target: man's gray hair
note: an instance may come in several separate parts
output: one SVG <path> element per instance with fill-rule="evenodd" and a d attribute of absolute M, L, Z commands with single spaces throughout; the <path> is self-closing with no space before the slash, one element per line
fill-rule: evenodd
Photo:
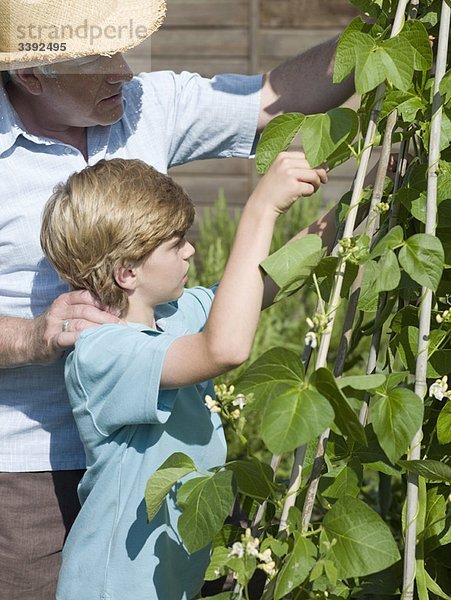
<path fill-rule="evenodd" d="M 43 74 L 47 77 L 52 79 L 56 79 L 57 75 L 52 64 L 48 64 L 44 65 L 41 65 L 37 67 L 36 68 Z M 14 82 L 19 83 L 17 76 L 17 70 L 10 70 L 8 71 L 9 75 Z"/>

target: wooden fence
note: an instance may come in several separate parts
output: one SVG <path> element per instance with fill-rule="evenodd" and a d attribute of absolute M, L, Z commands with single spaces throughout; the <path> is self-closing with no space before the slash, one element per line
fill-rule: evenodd
<path fill-rule="evenodd" d="M 357 13 L 348 0 L 167 0 L 168 8 L 166 20 L 162 28 L 148 40 L 126 55 L 134 72 L 165 69 L 194 71 L 206 76 L 229 72 L 251 74 L 265 72 L 287 59 L 339 33 Z M 200 161 L 172 169 L 171 173 L 191 195 L 199 209 L 212 204 L 217 197 L 219 189 L 223 189 L 230 207 L 242 205 L 255 183 L 255 166 L 253 161 L 229 159 Z M 347 164 L 336 170 L 322 192 L 325 203 L 339 198 L 349 188 L 355 165 Z"/>

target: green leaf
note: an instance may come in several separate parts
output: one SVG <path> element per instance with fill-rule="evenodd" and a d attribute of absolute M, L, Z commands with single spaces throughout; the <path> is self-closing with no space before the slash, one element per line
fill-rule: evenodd
<path fill-rule="evenodd" d="M 253 457 L 248 459 L 234 461 L 226 464 L 226 468 L 232 470 L 235 476 L 239 493 L 257 499 L 261 501 L 266 499 L 270 495 L 273 488 L 273 479 L 274 473 L 269 465 L 260 461 L 257 458 Z"/>
<path fill-rule="evenodd" d="M 252 408 L 264 405 L 275 386 L 281 383 L 290 384 L 294 386 L 302 384 L 305 376 L 303 366 L 297 353 L 283 348 L 274 348 L 267 351 L 254 362 L 241 376 L 236 385 L 237 392 L 247 395 L 252 393 L 255 398 Z"/>
<path fill-rule="evenodd" d="M 387 394 L 395 388 L 397 388 L 401 382 L 405 380 L 408 374 L 407 370 L 402 372 L 392 372 L 386 375 L 386 380 L 376 391 L 382 395 Z"/>
<path fill-rule="evenodd" d="M 315 371 L 310 377 L 309 382 L 312 385 L 329 401 L 333 408 L 335 413 L 335 418 L 334 422 L 340 430 L 342 434 L 350 437 L 361 444 L 366 444 L 366 438 L 364 430 L 359 421 L 357 416 L 338 386 L 333 375 L 328 369 L 323 367 Z"/>
<path fill-rule="evenodd" d="M 283 246 L 277 251 L 264 260 L 260 265 L 267 275 L 277 284 L 280 289 L 275 299 L 277 301 L 291 294 L 301 288 L 307 278 L 320 261 L 323 253 L 321 238 L 317 235 L 310 234 L 303 237 Z"/>
<path fill-rule="evenodd" d="M 379 395 L 375 397 L 370 405 L 371 422 L 380 444 L 390 461 L 394 463 L 406 452 L 410 443 L 417 431 L 421 428 L 423 417 L 423 403 L 420 397 L 411 390 L 404 388 L 396 388 L 384 395 Z"/>
<path fill-rule="evenodd" d="M 423 223 L 426 223 L 426 209 L 427 201 L 426 192 L 421 192 L 418 190 L 411 188 L 401 188 L 396 195 L 397 200 L 403 204 L 415 218 Z"/>
<path fill-rule="evenodd" d="M 354 32 L 350 41 L 354 44 L 356 57 L 355 80 L 355 85 L 357 93 L 361 95 L 365 94 L 376 87 L 383 82 L 386 76 L 386 71 L 381 58 L 381 50 L 376 40 L 365 34 L 358 32 Z"/>
<path fill-rule="evenodd" d="M 427 71 L 431 68 L 432 64 L 433 55 L 428 33 L 423 24 L 416 20 L 407 20 L 400 35 L 400 36 L 410 47 L 414 58 L 413 65 L 415 70 L 423 71 Z"/>
<path fill-rule="evenodd" d="M 212 554 L 209 565 L 206 571 L 204 578 L 207 581 L 212 581 L 218 579 L 219 576 L 217 572 L 219 571 L 222 575 L 226 573 L 225 567 L 230 549 L 222 546 L 217 546 L 219 547 L 214 548 Z"/>
<path fill-rule="evenodd" d="M 360 32 L 364 29 L 365 25 L 360 17 L 355 17 L 343 32 L 337 45 L 333 79 L 334 83 L 339 83 L 345 79 L 352 71 L 355 65 L 356 59 L 355 44 L 351 34 L 354 32 Z"/>
<path fill-rule="evenodd" d="M 425 525 L 420 537 L 424 542 L 424 547 L 426 554 L 430 553 L 436 548 L 447 544 L 451 542 L 451 532 L 450 521 L 451 515 L 448 514 L 447 503 L 449 492 L 449 486 L 443 485 L 432 485 L 427 489 L 427 494 L 425 518 Z"/>
<path fill-rule="evenodd" d="M 440 378 L 449 373 L 449 366 L 451 362 L 451 349 L 435 350 L 438 344 L 446 333 L 446 332 L 437 329 L 433 329 L 430 333 L 429 339 L 428 360 L 426 376 L 429 378 Z M 396 349 L 403 364 L 413 375 L 415 372 L 415 367 L 418 345 L 419 328 L 404 324 L 392 342 L 392 347 Z"/>
<path fill-rule="evenodd" d="M 337 380 L 337 383 L 340 389 L 342 389 L 346 387 L 350 387 L 356 390 L 370 390 L 378 387 L 383 385 L 387 377 L 383 374 L 370 374 L 368 375 L 345 376 Z"/>
<path fill-rule="evenodd" d="M 338 257 L 327 256 L 320 261 L 314 272 L 319 285 L 322 298 L 329 298 L 332 288 L 335 275 L 337 269 L 338 261 Z M 358 272 L 358 266 L 348 262 L 346 265 L 346 269 L 343 277 L 343 281 L 340 296 L 342 298 L 347 298 L 349 291 Z M 309 279 L 308 285 L 313 289 L 316 289 Z"/>
<path fill-rule="evenodd" d="M 279 384 L 272 392 L 265 407 L 262 419 L 262 438 L 269 450 L 277 455 L 293 450 L 311 440 L 332 424 L 334 417 L 334 411 L 326 398 L 315 389 L 284 384 Z"/>
<path fill-rule="evenodd" d="M 450 596 L 444 592 L 437 582 L 434 581 L 427 571 L 425 572 L 427 589 L 436 596 L 445 600 L 451 600 L 451 596 Z"/>
<path fill-rule="evenodd" d="M 191 458 L 182 453 L 174 453 L 152 474 L 147 483 L 145 493 L 145 500 L 146 504 L 148 521 L 151 522 L 158 512 L 166 496 L 175 483 L 188 474 L 197 470 Z"/>
<path fill-rule="evenodd" d="M 194 488 L 192 488 L 189 494 L 183 496 L 183 512 L 178 521 L 179 532 L 186 547 L 191 554 L 209 544 L 221 528 L 225 520 L 231 511 L 235 498 L 235 491 L 233 483 L 233 472 L 225 470 L 218 472 L 211 477 L 201 477 Z M 184 486 L 182 486 L 177 496 L 179 502 L 179 495 Z"/>
<path fill-rule="evenodd" d="M 443 445 L 446 444 L 451 443 L 451 402 L 447 402 L 441 411 L 438 417 L 437 424 L 437 436 L 439 443 Z"/>
<path fill-rule="evenodd" d="M 353 110 L 346 108 L 335 108 L 325 113 L 310 115 L 306 117 L 301 126 L 302 144 L 307 158 L 311 166 L 318 166 L 325 162 L 344 142 L 352 142 L 358 130 L 358 119 L 357 115 Z"/>
<path fill-rule="evenodd" d="M 387 253 L 388 251 L 393 250 L 399 247 L 403 244 L 404 237 L 403 230 L 401 226 L 397 225 L 390 230 L 376 245 L 370 252 L 370 258 L 373 259 L 380 257 Z"/>
<path fill-rule="evenodd" d="M 301 125 L 305 118 L 303 114 L 299 113 L 286 113 L 271 120 L 265 128 L 258 143 L 256 151 L 256 165 L 258 173 L 265 173 L 269 168 L 279 153 L 286 150 L 290 145 L 299 130 Z"/>
<path fill-rule="evenodd" d="M 385 79 L 391 83 L 395 87 L 406 92 L 410 88 L 414 72 L 414 59 L 415 53 L 411 46 L 401 33 L 399 35 L 383 42 L 380 51 L 380 58 L 385 70 Z"/>
<path fill-rule="evenodd" d="M 438 197 L 438 201 L 440 205 L 451 198 L 451 163 L 441 160 L 439 163 L 438 190 L 437 189 Z M 447 139 L 449 140 L 451 136 Z"/>
<path fill-rule="evenodd" d="M 386 118 L 395 108 L 401 116 L 405 123 L 414 123 L 418 113 L 420 111 L 424 112 L 427 108 L 423 99 L 412 92 L 404 92 L 397 90 L 388 90 L 381 112 L 380 119 Z"/>
<path fill-rule="evenodd" d="M 327 498 L 336 499 L 346 496 L 350 496 L 357 497 L 360 492 L 360 488 L 362 479 L 363 472 L 361 464 L 357 459 L 353 459 L 346 465 L 339 467 L 336 473 L 330 472 L 320 478 L 320 488 L 321 495 Z"/>
<path fill-rule="evenodd" d="M 444 252 L 440 240 L 431 234 L 415 234 L 406 240 L 399 253 L 399 262 L 408 275 L 419 284 L 432 290 L 436 290 L 438 286 L 442 274 L 444 258 Z"/>
<path fill-rule="evenodd" d="M 439 89 L 440 93 L 443 98 L 445 104 L 448 104 L 451 100 L 451 70 L 448 70 L 443 77 L 440 83 Z"/>
<path fill-rule="evenodd" d="M 351 3 L 354 5 L 363 13 L 376 18 L 383 16 L 388 16 L 387 9 L 390 10 L 390 2 L 387 2 L 387 0 L 351 0 Z"/>
<path fill-rule="evenodd" d="M 442 151 L 446 149 L 450 146 L 451 140 L 451 111 L 449 108 L 445 108 L 442 112 L 441 130 L 440 145 L 439 149 Z"/>
<path fill-rule="evenodd" d="M 285 596 L 291 591 L 304 582 L 316 561 L 317 551 L 315 545 L 309 540 L 303 537 L 298 536 L 291 552 L 285 562 L 277 578 L 274 595 L 274 600 L 279 600 Z"/>
<path fill-rule="evenodd" d="M 398 476 L 400 471 L 391 464 L 383 451 L 375 434 L 372 425 L 368 424 L 365 429 L 366 436 L 368 441 L 366 445 L 357 446 L 354 450 L 353 454 L 359 459 L 362 465 L 372 470 L 384 473 L 384 474 Z"/>
<path fill-rule="evenodd" d="M 451 483 L 451 467 L 448 465 L 442 462 L 429 459 L 424 459 L 422 460 L 404 460 L 398 461 L 398 464 L 402 466 L 409 471 L 422 476 L 430 481 Z"/>
<path fill-rule="evenodd" d="M 365 265 L 364 275 L 362 280 L 360 293 L 358 301 L 358 308 L 365 312 L 373 312 L 377 310 L 379 291 L 376 283 L 379 273 L 379 268 L 377 262 L 370 259 Z"/>
<path fill-rule="evenodd" d="M 395 253 L 391 250 L 388 250 L 384 256 L 380 258 L 378 265 L 379 275 L 376 281 L 376 286 L 379 292 L 386 291 L 390 291 L 398 287 L 401 277 L 401 273 Z"/>
<path fill-rule="evenodd" d="M 338 578 L 343 579 L 353 577 L 358 577 L 383 570 L 398 561 L 400 557 L 396 544 L 388 527 L 384 522 L 381 517 L 360 500 L 348 496 L 337 501 L 326 515 L 323 522 L 324 533 L 329 543 L 336 542 L 331 546 L 330 555 L 338 571 Z"/>
<path fill-rule="evenodd" d="M 357 93 L 364 94 L 375 88 L 385 80 L 400 90 L 407 92 L 411 86 L 414 70 L 428 70 L 432 61 L 432 55 L 428 39 L 428 35 L 424 26 L 419 23 L 411 21 L 405 25 L 404 29 L 395 37 L 385 40 L 374 39 L 370 36 L 356 30 L 351 32 L 346 42 L 347 46 L 353 44 L 356 57 L 355 79 Z"/>

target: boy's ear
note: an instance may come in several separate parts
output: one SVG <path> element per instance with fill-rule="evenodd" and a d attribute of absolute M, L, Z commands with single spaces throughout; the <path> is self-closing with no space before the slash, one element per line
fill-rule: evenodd
<path fill-rule="evenodd" d="M 114 274 L 114 278 L 118 286 L 125 290 L 132 291 L 136 288 L 136 282 L 137 284 L 136 276 L 136 272 L 134 268 L 130 265 L 116 266 L 113 273 Z"/>

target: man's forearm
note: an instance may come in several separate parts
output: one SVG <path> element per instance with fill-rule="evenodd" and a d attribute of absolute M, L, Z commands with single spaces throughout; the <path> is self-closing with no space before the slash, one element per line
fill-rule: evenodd
<path fill-rule="evenodd" d="M 305 114 L 324 112 L 345 102 L 354 92 L 353 77 L 349 77 L 343 82 L 339 84 L 333 84 L 333 73 L 336 47 L 338 36 L 312 48 L 275 68 L 264 76 L 260 117 L 259 124 L 259 130 L 263 129 L 270 120 L 280 114 L 290 112 L 301 112 Z"/>
<path fill-rule="evenodd" d="M 30 319 L 11 317 L 0 317 L 0 368 L 7 368 L 19 366 L 37 361 L 36 337 L 34 330 L 34 321 Z"/>

